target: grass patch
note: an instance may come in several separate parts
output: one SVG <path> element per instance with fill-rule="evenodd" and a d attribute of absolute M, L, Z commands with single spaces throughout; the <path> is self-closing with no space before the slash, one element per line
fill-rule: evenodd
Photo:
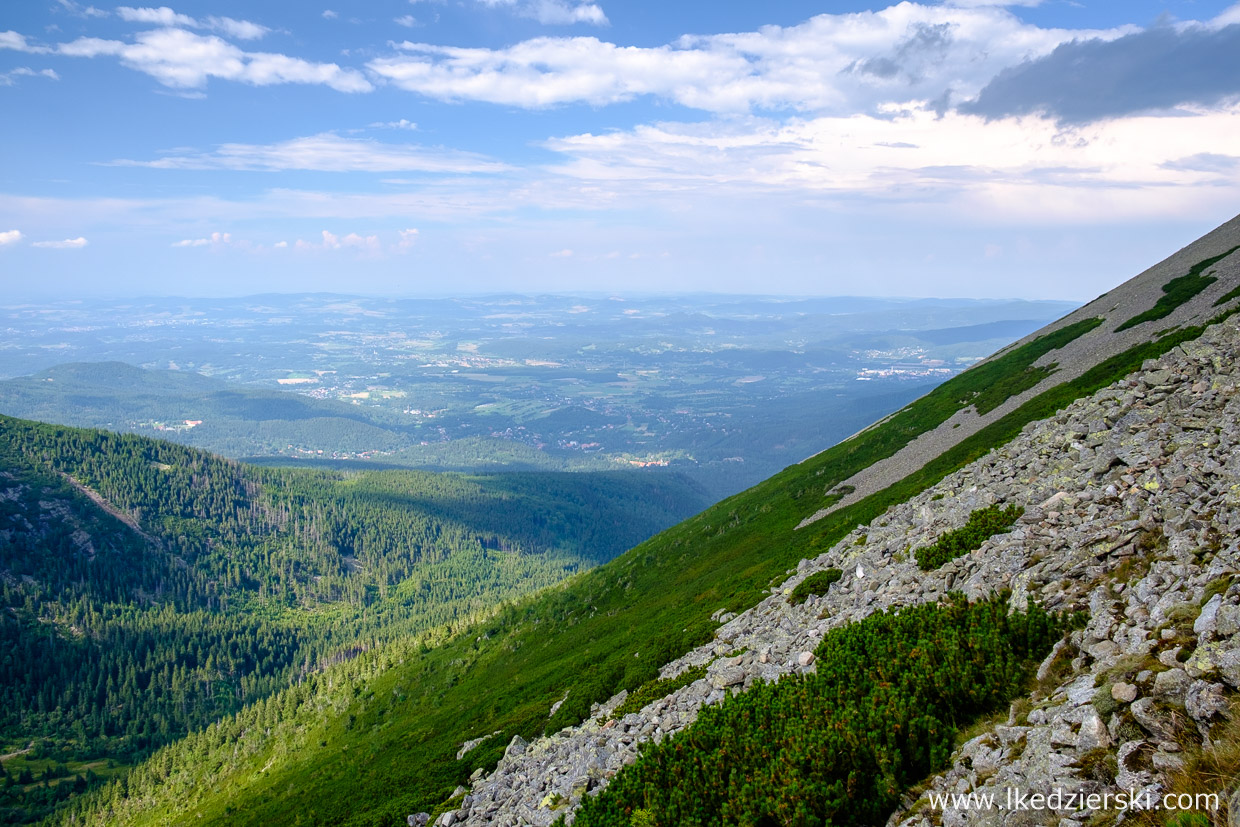
<path fill-rule="evenodd" d="M 807 577 L 798 584 L 789 596 L 788 600 L 789 604 L 798 605 L 804 603 L 809 596 L 825 595 L 828 591 L 830 586 L 841 579 L 843 572 L 837 568 L 830 568 Z"/>
<path fill-rule="evenodd" d="M 1012 506 L 1005 509 L 995 505 L 973 511 L 964 526 L 943 535 L 932 545 L 916 549 L 914 554 L 921 569 L 928 571 L 939 568 L 947 562 L 979 548 L 990 537 L 1008 530 L 1024 512 L 1024 507 Z"/>
<path fill-rule="evenodd" d="M 1224 595 L 1236 579 L 1234 575 L 1226 575 L 1210 581 L 1204 590 L 1203 595 L 1200 601 L 1200 605 L 1204 607 L 1215 595 Z"/>
<path fill-rule="evenodd" d="M 1034 367 L 1032 363 L 1045 354 L 1060 348 L 1102 324 L 1102 318 L 1090 318 L 1072 324 L 1034 340 L 957 377 L 961 378 L 978 371 L 957 396 L 960 403 L 972 403 L 978 414 L 985 414 L 996 408 L 1009 398 L 1037 385 L 1055 371 L 1056 365 Z"/>
<path fill-rule="evenodd" d="M 1230 718 L 1216 724 L 1211 733 L 1211 744 L 1207 746 L 1200 745 L 1195 732 L 1181 732 L 1181 741 L 1187 740 L 1192 743 L 1181 743 L 1185 765 L 1182 771 L 1171 773 L 1168 780 L 1167 793 L 1186 803 L 1192 803 L 1192 807 L 1181 807 L 1182 811 L 1169 819 L 1164 811 L 1137 811 L 1130 813 L 1131 823 L 1139 827 L 1161 827 L 1166 824 L 1181 827 L 1195 827 L 1202 824 L 1232 824 L 1236 814 L 1229 812 L 1229 798 L 1235 787 L 1235 779 L 1240 776 L 1240 710 L 1233 704 Z"/>
<path fill-rule="evenodd" d="M 663 698 L 705 676 L 707 672 L 707 666 L 692 666 L 677 676 L 649 681 L 631 692 L 612 714 L 613 718 L 620 718 L 632 712 L 637 712 L 649 704 Z"/>
<path fill-rule="evenodd" d="M 1240 296 L 1240 287 L 1238 287 L 1225 294 L 1217 300 L 1215 301 L 1213 306 L 1218 307 Z"/>
<path fill-rule="evenodd" d="M 1205 259 L 1194 265 L 1186 275 L 1171 280 L 1162 287 L 1164 295 L 1160 297 L 1153 307 L 1129 319 L 1116 328 L 1117 333 L 1146 322 L 1164 318 L 1169 315 L 1177 308 L 1197 295 L 1217 280 L 1216 277 L 1203 275 L 1205 270 L 1240 249 L 1239 245 L 1219 255 Z"/>

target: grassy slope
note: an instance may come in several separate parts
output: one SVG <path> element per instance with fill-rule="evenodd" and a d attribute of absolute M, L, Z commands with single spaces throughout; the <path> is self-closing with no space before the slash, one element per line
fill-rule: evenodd
<path fill-rule="evenodd" d="M 846 533 L 1016 435 L 1024 424 L 1050 415 L 1074 399 L 1105 386 L 1177 344 L 1198 336 L 1201 328 L 1185 329 L 1112 358 L 1080 377 L 1041 394 L 889 488 L 798 531 L 792 529 L 839 482 L 941 422 L 1003 378 L 1028 369 L 1032 360 L 1090 329 L 1087 323 L 1068 333 L 1056 332 L 956 377 L 879 425 L 670 529 L 615 560 L 443 642 L 435 650 L 388 653 L 393 668 L 375 671 L 352 699 L 340 700 L 341 690 L 321 689 L 305 705 L 323 712 L 275 724 L 270 736 L 250 735 L 243 748 L 254 752 L 239 765 L 226 758 L 235 746 L 191 748 L 185 745 L 134 775 L 131 801 L 116 811 L 119 823 L 170 824 L 192 812 L 208 823 L 400 824 L 407 813 L 435 809 L 475 766 L 492 763 L 512 734 L 534 735 L 545 727 L 548 707 L 569 691 L 575 701 L 599 700 L 618 688 L 638 686 L 664 661 L 706 638 L 713 626 L 708 616 L 722 606 L 736 611 L 754 604 L 801 558 L 825 551 Z M 458 762 L 453 757 L 460 741 L 499 729 L 505 732 Z M 995 362 L 1003 363 L 1004 374 L 996 378 Z"/>

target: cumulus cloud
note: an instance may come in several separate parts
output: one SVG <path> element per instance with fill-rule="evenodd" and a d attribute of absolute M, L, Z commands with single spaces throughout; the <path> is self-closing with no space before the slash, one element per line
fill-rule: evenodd
<path fill-rule="evenodd" d="M 78 57 L 115 56 L 129 68 L 146 73 L 165 86 L 177 89 L 194 89 L 203 87 L 211 77 L 259 86 L 289 83 L 322 84 L 343 92 L 366 92 L 374 89 L 361 73 L 353 69 L 344 69 L 336 64 L 315 63 L 277 53 L 247 52 L 214 35 L 201 35 L 178 28 L 165 28 L 139 33 L 132 43 L 88 37 L 60 45 L 57 50 L 64 55 Z"/>
<path fill-rule="evenodd" d="M 381 252 L 381 245 L 378 235 L 371 235 L 363 236 L 352 232 L 342 237 L 338 236 L 327 230 L 322 230 L 320 242 L 310 242 L 299 239 L 294 246 L 297 250 L 308 251 L 355 250 L 363 254 L 376 255 Z"/>
<path fill-rule="evenodd" d="M 328 133 L 265 145 L 243 144 L 224 144 L 211 152 L 171 155 L 148 161 L 126 160 L 114 161 L 113 165 L 173 169 L 218 169 L 267 171 L 300 170 L 339 172 L 380 172 L 407 171 L 437 173 L 493 173 L 509 169 L 506 165 L 477 154 L 439 148 L 430 148 L 412 144 L 385 144 L 374 140 L 345 138 Z"/>
<path fill-rule="evenodd" d="M 1240 96 L 1240 23 L 1219 27 L 1203 25 L 1160 26 L 1111 40 L 1092 39 L 1074 40 L 1060 45 L 1048 55 L 1003 70 L 982 89 L 975 100 L 960 105 L 963 111 L 994 118 L 1039 112 L 1048 114 L 1065 123 L 1080 123 L 1152 110 L 1166 110 L 1190 104 L 1215 105 Z"/>
<path fill-rule="evenodd" d="M 14 229 L 15 230 L 4 231 L 0 231 L 0 246 L 5 246 L 17 243 L 21 241 L 23 237 L 21 231 Z"/>
<path fill-rule="evenodd" d="M 393 21 L 397 24 L 404 27 L 411 28 L 418 24 L 416 18 L 411 15 L 404 15 L 400 17 L 394 18 Z"/>
<path fill-rule="evenodd" d="M 82 237 L 71 239 L 67 239 L 59 241 L 41 241 L 33 243 L 33 247 L 53 249 L 75 249 L 82 248 L 88 245 L 87 239 Z"/>
<path fill-rule="evenodd" d="M 970 8 L 903 3 L 876 11 L 819 15 L 793 27 L 768 26 L 753 32 L 683 37 L 670 44 L 652 47 L 621 46 L 590 37 L 540 37 L 499 49 L 450 47 L 409 41 L 398 45 L 399 53 L 369 61 L 368 69 L 401 88 L 440 100 L 475 100 L 534 108 L 570 103 L 608 104 L 650 95 L 696 109 L 717 112 L 784 110 L 814 112 L 871 110 L 890 102 L 927 102 L 951 96 L 961 99 L 974 96 L 1002 69 L 1050 54 L 1060 44 L 1075 38 L 1113 39 L 1133 30 L 1068 30 L 1044 28 L 1024 22 L 1006 9 L 986 6 Z"/>
<path fill-rule="evenodd" d="M 221 246 L 231 244 L 232 240 L 230 233 L 214 232 L 209 237 L 193 239 L 184 239 L 174 243 L 170 246 L 177 248 L 202 247 L 211 245 L 214 246 Z"/>
<path fill-rule="evenodd" d="M 152 24 L 163 26 L 197 26 L 197 21 L 193 18 L 183 14 L 178 14 L 168 7 L 151 8 L 147 7 L 138 8 L 122 6 L 116 9 L 118 16 L 124 21 Z"/>
<path fill-rule="evenodd" d="M 43 54 L 51 52 L 51 48 L 30 43 L 25 36 L 15 31 L 11 30 L 0 32 L 0 49 L 6 49 L 35 54 Z"/>
<path fill-rule="evenodd" d="M 328 230 L 321 230 L 319 240 L 299 239 L 290 245 L 286 240 L 274 243 L 273 248 L 278 249 L 292 248 L 303 253 L 352 252 L 363 258 L 383 258 L 390 254 L 401 255 L 408 253 L 416 246 L 419 238 L 419 230 L 414 228 L 397 231 L 394 238 L 389 237 L 387 244 L 378 233 L 364 234 L 353 232 L 343 235 L 339 235 Z"/>
<path fill-rule="evenodd" d="M 420 232 L 415 228 L 399 230 L 399 239 L 396 243 L 394 249 L 398 252 L 405 252 L 409 250 L 416 244 Z"/>

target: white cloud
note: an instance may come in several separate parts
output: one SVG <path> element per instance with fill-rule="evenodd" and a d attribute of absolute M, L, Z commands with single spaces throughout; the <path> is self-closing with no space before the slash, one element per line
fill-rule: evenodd
<path fill-rule="evenodd" d="M 550 253 L 548 257 L 557 258 L 569 258 L 573 256 L 575 252 L 571 249 L 566 248 Z"/>
<path fill-rule="evenodd" d="M 55 80 L 60 80 L 59 76 L 54 70 L 50 69 L 35 70 L 28 67 L 18 67 L 7 72 L 0 73 L 0 86 L 13 86 L 16 82 L 15 78 L 22 77 L 43 77 Z"/>
<path fill-rule="evenodd" d="M 1013 6 L 1034 7 L 1041 5 L 1042 0 L 945 0 L 945 5 L 964 8 L 992 7 L 1009 7 Z"/>
<path fill-rule="evenodd" d="M 88 245 L 87 239 L 83 237 L 79 237 L 74 239 L 67 239 L 60 241 L 48 241 L 34 242 L 33 246 L 38 248 L 61 249 L 75 249 L 82 248 Z"/>
<path fill-rule="evenodd" d="M 405 15 L 393 19 L 393 22 L 404 27 L 411 28 L 417 25 L 417 19 L 411 15 Z"/>
<path fill-rule="evenodd" d="M 95 38 L 83 38 L 58 46 L 61 54 L 77 57 L 116 56 L 128 67 L 148 74 L 164 85 L 176 89 L 200 89 L 212 77 L 260 86 L 287 83 L 322 84 L 343 92 L 366 92 L 374 89 L 361 73 L 353 69 L 343 69 L 336 64 L 315 63 L 274 53 L 246 52 L 218 37 L 200 35 L 180 29 L 165 28 L 139 33 L 133 43 Z"/>
<path fill-rule="evenodd" d="M 1240 3 L 1236 3 L 1222 12 L 1210 21 L 1211 25 L 1218 28 L 1228 25 L 1236 24 L 1240 23 Z"/>
<path fill-rule="evenodd" d="M 885 205 L 922 206 L 939 211 L 949 204 L 974 220 L 1077 221 L 1173 215 L 1188 203 L 1213 204 L 1222 193 L 1240 194 L 1240 164 L 1167 162 L 1204 157 L 1232 144 L 1229 137 L 1240 131 L 1240 105 L 1226 111 L 1199 111 L 1188 130 L 1183 118 L 1135 117 L 1065 129 L 1049 118 L 1034 116 L 987 121 L 977 116 L 917 111 L 882 117 L 861 114 L 782 121 L 754 118 L 693 124 L 655 124 L 603 135 L 585 134 L 546 142 L 546 147 L 570 159 L 554 170 L 597 189 L 600 204 L 617 198 L 664 197 L 695 199 L 723 198 L 744 193 L 803 193 L 817 197 L 860 198 Z"/>
<path fill-rule="evenodd" d="M 397 252 L 405 252 L 411 249 L 417 242 L 419 235 L 419 230 L 414 228 L 399 231 L 399 239 L 394 248 Z"/>
<path fill-rule="evenodd" d="M 0 246 L 5 246 L 17 243 L 21 241 L 23 237 L 22 231 L 16 230 L 0 231 Z"/>
<path fill-rule="evenodd" d="M 238 20 L 227 17 L 217 17 L 211 16 L 206 19 L 205 24 L 207 28 L 222 32 L 238 39 L 247 40 L 261 38 L 270 32 L 270 28 L 245 20 Z"/>
<path fill-rule="evenodd" d="M 219 246 L 231 244 L 232 240 L 230 233 L 213 232 L 210 237 L 193 239 L 185 239 L 174 243 L 170 246 L 178 248 L 210 246 Z"/>
<path fill-rule="evenodd" d="M 378 255 L 381 251 L 381 245 L 378 235 L 363 236 L 356 233 L 350 233 L 342 237 L 338 236 L 327 230 L 322 230 L 321 234 L 322 242 L 316 243 L 299 239 L 295 245 L 296 249 L 304 251 L 320 251 L 353 249 L 364 255 Z"/>
<path fill-rule="evenodd" d="M 13 30 L 0 32 L 0 49 L 8 49 L 26 53 L 39 54 L 44 54 L 53 51 L 48 47 L 30 44 L 25 36 Z"/>
<path fill-rule="evenodd" d="M 369 124 L 369 128 L 398 129 L 416 131 L 418 127 L 416 123 L 403 118 L 397 121 L 381 122 L 376 122 Z"/>
<path fill-rule="evenodd" d="M 517 15 L 533 19 L 546 25 L 568 25 L 580 23 L 602 26 L 609 25 L 609 21 L 600 6 L 595 3 L 565 0 L 478 0 L 481 4 L 490 8 L 507 8 Z"/>
<path fill-rule="evenodd" d="M 493 173 L 507 170 L 505 165 L 480 155 L 452 150 L 408 144 L 386 144 L 371 140 L 343 138 L 329 133 L 266 145 L 224 144 L 212 152 L 193 154 L 171 155 L 152 161 L 121 160 L 113 164 L 165 169 L 300 170 L 343 172 L 377 172 L 410 171 L 437 173 Z"/>
<path fill-rule="evenodd" d="M 83 17 L 105 17 L 109 15 L 107 11 L 96 8 L 92 6 L 83 7 L 72 0 L 58 0 L 59 5 L 66 11 L 72 14 Z"/>
<path fill-rule="evenodd" d="M 338 18 L 338 13 L 330 9 L 328 9 L 323 11 L 321 16 L 325 19 L 329 20 Z"/>
<path fill-rule="evenodd" d="M 440 100 L 474 100 L 527 107 L 542 107 L 574 102 L 602 105 L 649 95 L 712 113 L 783 109 L 806 112 L 872 111 L 887 102 L 923 102 L 973 96 L 1001 69 L 1050 53 L 1059 44 L 1075 38 L 1116 38 L 1132 28 L 1099 31 L 1047 29 L 1026 23 L 1005 9 L 993 7 L 963 8 L 902 3 L 878 11 L 819 15 L 793 27 L 768 26 L 754 32 L 685 37 L 659 47 L 620 46 L 591 37 L 535 38 L 501 49 L 447 47 L 433 44 L 406 42 L 399 45 L 402 54 L 374 59 L 367 68 L 401 88 Z"/>
<path fill-rule="evenodd" d="M 124 21 L 150 24 L 165 27 L 178 27 L 205 28 L 221 32 L 239 39 L 254 39 L 261 38 L 269 32 L 269 28 L 252 22 L 225 17 L 210 16 L 201 21 L 190 16 L 178 13 L 168 7 L 149 8 L 119 7 L 116 12 Z"/>
<path fill-rule="evenodd" d="M 116 8 L 117 13 L 120 18 L 125 21 L 151 24 L 168 27 L 173 26 L 182 26 L 197 27 L 198 23 L 195 19 L 186 15 L 177 13 L 168 7 L 160 7 L 156 8 L 144 7 L 137 8 L 124 6 Z"/>

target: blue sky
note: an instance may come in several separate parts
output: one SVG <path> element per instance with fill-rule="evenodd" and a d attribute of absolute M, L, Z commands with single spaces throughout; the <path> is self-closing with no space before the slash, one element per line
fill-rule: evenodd
<path fill-rule="evenodd" d="M 807 294 L 954 295 L 1089 299 L 1240 211 L 1240 2 L 1170 0 L 914 3 L 525 0 L 376 0 L 352 2 L 180 2 L 173 6 L 94 6 L 72 0 L 20 0 L 0 7 L 0 281 L 9 300 L 153 294 L 221 295 L 312 290 L 406 295 L 502 291 L 718 291 Z"/>

